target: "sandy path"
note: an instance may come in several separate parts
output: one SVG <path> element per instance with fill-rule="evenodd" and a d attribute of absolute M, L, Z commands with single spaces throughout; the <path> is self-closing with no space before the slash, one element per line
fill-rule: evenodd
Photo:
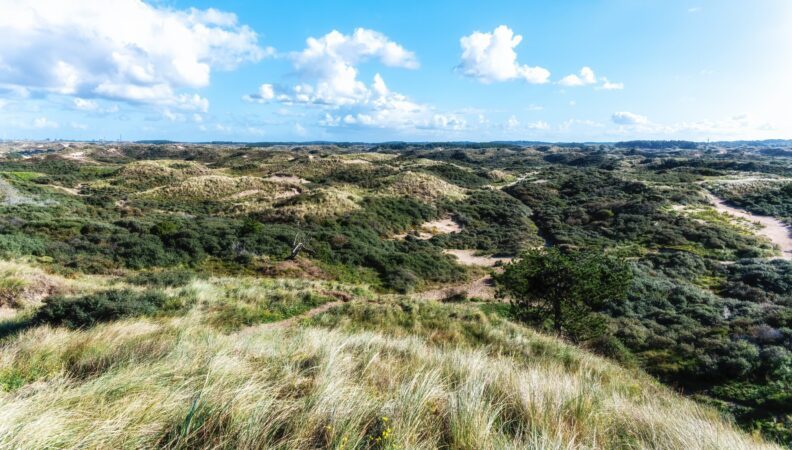
<path fill-rule="evenodd" d="M 763 227 L 757 233 L 768 238 L 782 250 L 782 259 L 792 260 L 792 229 L 779 220 L 773 217 L 756 215 L 750 213 L 744 210 L 727 205 L 725 201 L 710 194 L 709 198 L 719 212 L 723 212 L 740 218 L 759 223 Z"/>

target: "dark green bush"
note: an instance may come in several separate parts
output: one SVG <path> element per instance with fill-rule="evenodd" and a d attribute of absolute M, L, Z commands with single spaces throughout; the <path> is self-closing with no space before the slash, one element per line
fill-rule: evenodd
<path fill-rule="evenodd" d="M 72 298 L 57 296 L 48 298 L 32 319 L 35 324 L 45 324 L 75 328 L 87 328 L 103 322 L 138 316 L 155 314 L 167 304 L 167 298 L 163 293 L 155 291 L 138 292 L 127 290 L 113 290 Z"/>
<path fill-rule="evenodd" d="M 194 272 L 187 270 L 162 270 L 160 271 L 147 271 L 134 274 L 126 279 L 127 282 L 136 285 L 156 287 L 176 287 L 183 286 L 191 282 L 197 276 Z"/>

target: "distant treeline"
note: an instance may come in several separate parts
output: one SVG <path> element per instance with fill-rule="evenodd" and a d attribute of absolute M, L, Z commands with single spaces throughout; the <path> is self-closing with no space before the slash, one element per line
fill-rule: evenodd
<path fill-rule="evenodd" d="M 633 141 L 624 141 L 615 143 L 614 146 L 618 148 L 638 148 L 661 149 L 677 148 L 682 149 L 698 149 L 699 143 L 691 141 L 673 140 L 667 140 L 663 141 L 659 140 L 635 140 Z"/>

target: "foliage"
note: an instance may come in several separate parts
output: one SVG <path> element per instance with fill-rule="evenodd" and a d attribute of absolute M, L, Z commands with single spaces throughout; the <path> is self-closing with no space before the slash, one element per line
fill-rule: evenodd
<path fill-rule="evenodd" d="M 596 313 L 607 303 L 612 304 L 624 299 L 632 273 L 623 261 L 594 252 L 581 252 L 563 253 L 555 247 L 544 250 L 531 250 L 521 255 L 520 259 L 507 265 L 503 273 L 496 277 L 501 293 L 510 298 L 515 315 L 519 320 L 552 330 L 577 342 L 601 336 L 605 331 L 605 319 Z"/>
<path fill-rule="evenodd" d="M 763 260 L 772 250 L 750 230 L 709 212 L 705 187 L 738 207 L 788 220 L 790 162 L 780 142 L 695 145 L 683 142 L 635 142 L 619 144 L 449 143 L 336 144 L 194 144 L 150 143 L 111 145 L 73 143 L 85 153 L 82 160 L 70 159 L 53 150 L 26 150 L 0 157 L 3 188 L 24 200 L 0 204 L 0 258 L 37 265 L 41 270 L 12 272 L 0 281 L 0 303 L 33 310 L 49 295 L 69 293 L 61 300 L 77 300 L 114 287 L 121 289 L 162 289 L 168 294 L 164 306 L 143 307 L 119 294 L 118 302 L 134 314 L 157 315 L 188 311 L 203 329 L 228 333 L 256 324 L 290 318 L 337 298 L 333 292 L 358 298 L 372 295 L 455 289 L 484 275 L 482 268 L 462 267 L 443 252 L 460 248 L 511 257 L 531 248 L 547 246 L 568 253 L 597 249 L 628 260 L 634 276 L 625 300 L 600 304 L 591 317 L 609 332 L 583 343 L 587 348 L 626 365 L 638 365 L 672 387 L 722 405 L 743 426 L 784 440 L 792 428 L 789 403 L 781 393 L 788 390 L 786 350 L 792 349 L 791 263 Z M 503 324 L 515 314 L 507 304 L 460 304 L 448 309 L 387 296 L 374 307 L 343 306 L 320 319 L 353 332 L 386 332 L 403 337 L 417 335 L 433 343 L 455 345 L 505 355 L 511 347 L 495 335 L 514 332 Z M 423 239 L 409 233 L 425 223 L 450 216 L 462 230 Z M 0 325 L 4 343 L 45 327 L 31 328 L 21 313 Z M 50 369 L 17 367 L 0 375 L 8 386 L 20 386 Z M 107 301 L 87 301 L 76 310 L 85 317 L 110 309 Z M 296 235 L 306 236 L 310 250 L 288 261 Z M 366 291 L 365 295 L 327 284 L 344 281 Z M 372 418 L 369 437 L 386 430 Z M 199 401 L 191 417 L 203 418 Z M 328 319 L 340 310 L 351 316 Z"/>
<path fill-rule="evenodd" d="M 33 318 L 33 322 L 39 324 L 61 325 L 71 328 L 84 328 L 93 326 L 99 323 L 137 316 L 154 314 L 166 306 L 168 298 L 160 292 L 148 291 L 141 293 L 128 290 L 113 290 L 72 298 L 57 296 L 48 298 Z"/>

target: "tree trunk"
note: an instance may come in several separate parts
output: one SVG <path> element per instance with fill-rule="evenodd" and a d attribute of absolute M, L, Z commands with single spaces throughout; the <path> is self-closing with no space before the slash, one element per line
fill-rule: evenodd
<path fill-rule="evenodd" d="M 561 302 L 560 298 L 553 301 L 554 324 L 554 328 L 557 333 L 561 334 L 562 324 L 562 319 Z"/>

